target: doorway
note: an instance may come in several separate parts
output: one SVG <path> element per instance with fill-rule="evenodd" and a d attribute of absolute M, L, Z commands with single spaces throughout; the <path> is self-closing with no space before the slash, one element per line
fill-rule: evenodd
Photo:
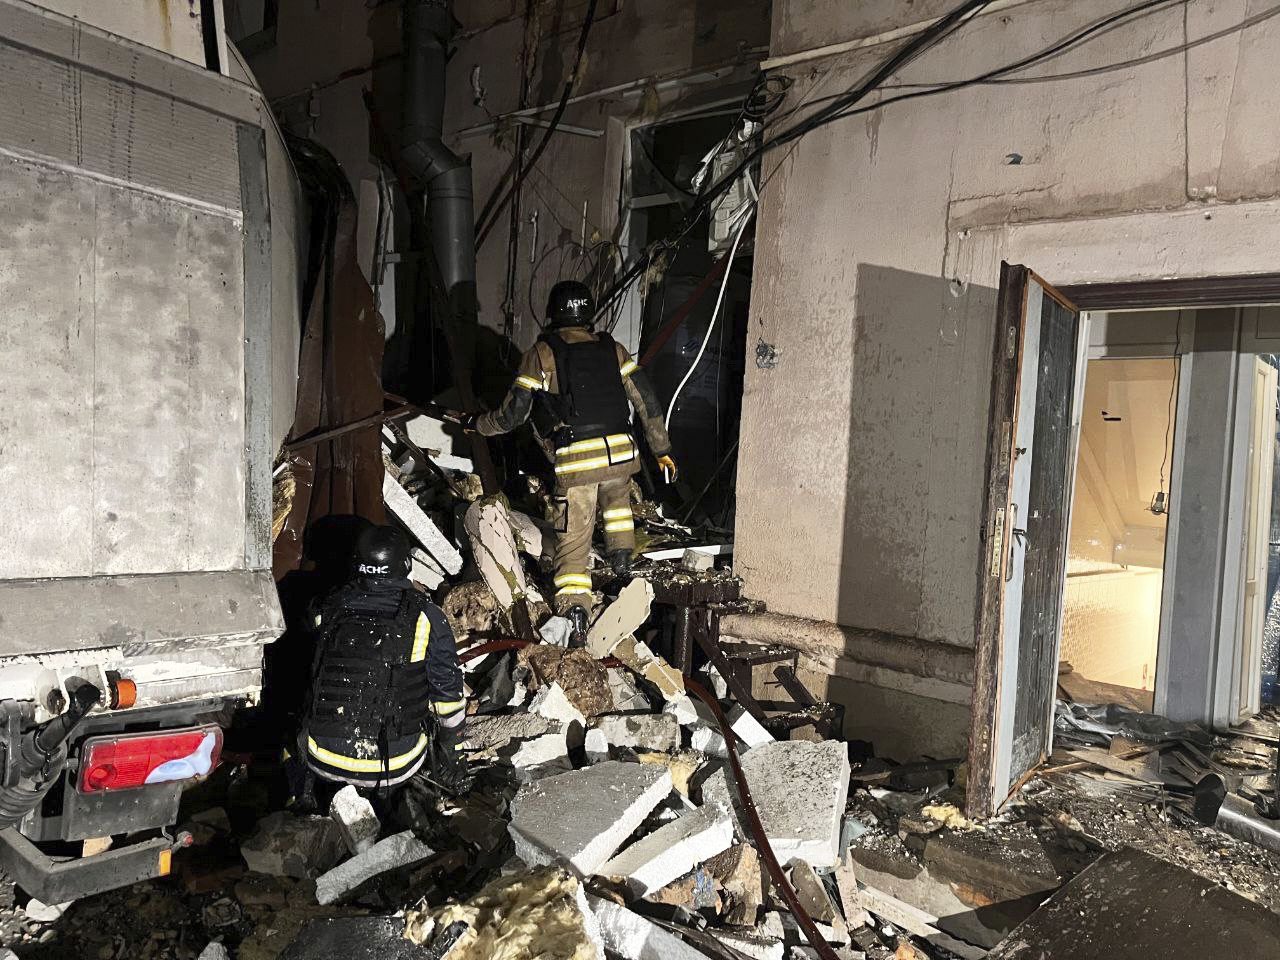
<path fill-rule="evenodd" d="M 1074 683 L 1092 685 L 1090 702 L 1113 703 L 1223 730 L 1259 711 L 1269 650 L 1280 636 L 1274 555 L 1277 400 L 1275 349 L 1280 348 L 1280 306 L 1248 305 L 1239 280 L 1176 282 L 1055 290 L 1025 267 L 1003 264 L 995 333 L 983 537 L 980 556 L 975 676 L 967 806 L 971 815 L 990 815 L 1030 775 L 1052 748 L 1055 693 Z M 1280 299 L 1278 277 L 1267 299 Z"/>
<path fill-rule="evenodd" d="M 1169 481 L 1175 429 L 1178 362 L 1177 358 L 1107 358 L 1087 361 L 1068 545 L 1058 677 L 1059 690 L 1075 701 L 1090 703 L 1118 703 L 1148 712 L 1153 710 L 1170 491 Z"/>

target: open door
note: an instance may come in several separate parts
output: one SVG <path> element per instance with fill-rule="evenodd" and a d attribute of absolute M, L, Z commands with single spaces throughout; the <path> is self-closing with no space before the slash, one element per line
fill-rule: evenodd
<path fill-rule="evenodd" d="M 1247 480 L 1245 527 L 1242 568 L 1244 576 L 1242 621 L 1238 657 L 1234 665 L 1235 683 L 1233 721 L 1240 722 L 1257 713 L 1261 707 L 1262 641 L 1266 615 L 1270 533 L 1277 416 L 1277 369 L 1259 357 L 1255 359 L 1253 398 Z"/>
<path fill-rule="evenodd" d="M 1056 683 L 1058 638 L 1062 612 L 1073 458 L 1078 432 L 1075 426 L 1076 375 L 1082 346 L 1079 310 L 1025 266 L 1002 264 L 995 339 L 987 465 L 988 482 L 979 570 L 975 680 L 966 806 L 973 816 L 990 816 L 1050 752 Z"/>

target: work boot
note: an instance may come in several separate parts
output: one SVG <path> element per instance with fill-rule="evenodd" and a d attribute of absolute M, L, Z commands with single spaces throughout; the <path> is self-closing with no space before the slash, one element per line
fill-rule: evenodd
<path fill-rule="evenodd" d="M 564 614 L 570 621 L 573 628 L 569 640 L 569 648 L 585 647 L 589 620 L 589 613 L 584 607 L 574 604 Z"/>
<path fill-rule="evenodd" d="M 629 577 L 631 572 L 632 552 L 629 548 L 622 548 L 609 552 L 609 561 L 616 577 L 622 578 Z"/>

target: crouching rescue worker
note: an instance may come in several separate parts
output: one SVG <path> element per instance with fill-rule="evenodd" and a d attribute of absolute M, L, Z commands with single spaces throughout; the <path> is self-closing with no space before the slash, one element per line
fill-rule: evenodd
<path fill-rule="evenodd" d="M 355 567 L 351 579 L 324 596 L 313 610 L 318 641 L 310 695 L 300 746 L 308 770 L 323 779 L 372 788 L 401 785 L 428 765 L 430 778 L 450 792 L 464 792 L 470 785 L 464 756 L 460 752 L 466 714 L 462 675 L 453 634 L 443 612 L 407 579 L 411 568 L 409 541 L 400 530 L 387 526 L 370 526 L 357 537 Z"/>
<path fill-rule="evenodd" d="M 603 519 L 606 550 L 615 574 L 628 574 L 635 541 L 629 478 L 640 469 L 638 450 L 631 429 L 632 407 L 637 413 L 652 452 L 670 483 L 676 472 L 662 412 L 652 388 L 634 360 L 606 333 L 593 331 L 594 303 L 589 288 L 577 281 L 561 281 L 551 289 L 547 306 L 548 329 L 523 357 L 514 383 L 500 407 L 477 417 L 472 428 L 486 437 L 510 432 L 532 416 L 534 429 L 555 470 L 555 604 L 557 612 L 571 617 L 580 636 L 584 632 L 593 597 L 588 564 L 597 511 Z"/>

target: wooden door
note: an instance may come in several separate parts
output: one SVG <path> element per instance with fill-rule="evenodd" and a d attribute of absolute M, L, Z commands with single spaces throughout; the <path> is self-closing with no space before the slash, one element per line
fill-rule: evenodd
<path fill-rule="evenodd" d="M 1073 422 L 1081 328 L 1078 309 L 1025 266 L 1002 264 L 993 364 L 987 488 L 979 574 L 976 663 L 967 805 L 973 816 L 993 813 L 1050 751 L 1064 580 L 1074 443 Z"/>

